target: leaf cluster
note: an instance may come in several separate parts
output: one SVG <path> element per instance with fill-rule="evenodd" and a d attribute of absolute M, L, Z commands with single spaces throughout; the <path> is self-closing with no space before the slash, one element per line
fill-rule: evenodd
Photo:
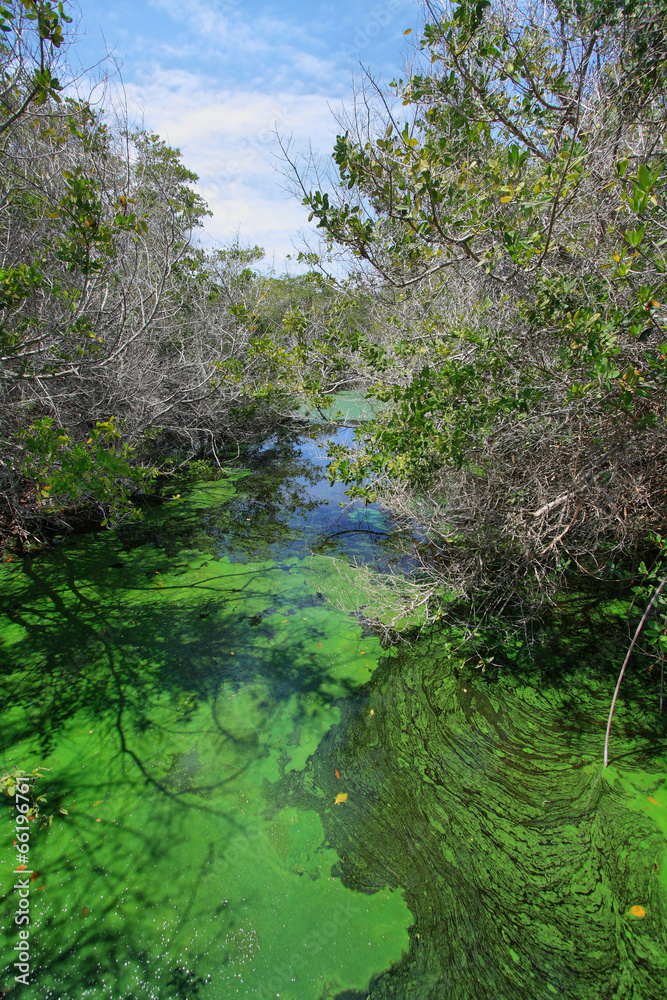
<path fill-rule="evenodd" d="M 350 496 L 382 501 L 427 539 L 421 569 L 439 593 L 484 594 L 489 607 L 538 608 L 577 572 L 603 578 L 634 569 L 667 515 L 667 484 L 664 470 L 667 356 L 665 171 L 667 164 L 667 8 L 663 3 L 550 0 L 545 4 L 508 5 L 498 0 L 458 0 L 450 5 L 428 2 L 417 62 L 406 80 L 395 80 L 388 93 L 369 81 L 345 119 L 332 154 L 337 182 L 310 192 L 301 178 L 305 204 L 326 236 L 399 296 L 413 297 L 409 337 L 392 330 L 391 308 L 372 394 L 384 405 L 375 420 L 359 430 L 356 449 L 332 451 L 331 475 L 347 483 Z"/>

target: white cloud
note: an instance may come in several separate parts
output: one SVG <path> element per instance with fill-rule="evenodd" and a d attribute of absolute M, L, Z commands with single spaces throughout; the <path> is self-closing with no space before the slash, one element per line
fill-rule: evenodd
<path fill-rule="evenodd" d="M 198 187 L 215 215 L 206 222 L 206 230 L 214 238 L 223 242 L 230 240 L 238 230 L 243 241 L 261 243 L 279 262 L 293 250 L 292 242 L 298 230 L 307 224 L 307 215 L 303 207 L 282 190 L 276 168 L 276 130 L 285 137 L 293 136 L 296 148 L 306 149 L 310 141 L 316 150 L 326 153 L 332 148 L 335 126 L 327 98 L 319 94 L 295 94 L 288 91 L 220 90 L 216 80 L 184 70 L 168 71 L 156 66 L 138 82 L 127 84 L 125 90 L 131 113 L 143 115 L 146 126 L 155 131 L 170 144 L 181 149 L 184 163 L 200 176 Z"/>
<path fill-rule="evenodd" d="M 322 41 L 308 31 L 303 18 L 298 21 L 260 14 L 253 16 L 248 9 L 251 5 L 230 0 L 186 0 L 182 3 L 175 0 L 151 0 L 151 6 L 167 13 L 174 23 L 183 25 L 185 33 L 199 41 L 199 58 L 202 63 L 219 64 L 222 59 L 247 86 L 248 69 L 266 86 L 288 86 L 292 89 L 300 89 L 305 76 L 311 89 L 316 80 L 328 93 L 336 89 L 339 76 L 335 60 L 328 55 L 324 59 L 313 52 L 323 48 Z"/>
<path fill-rule="evenodd" d="M 351 74 L 358 52 L 368 55 L 402 27 L 400 11 L 410 7 L 410 0 L 374 0 L 364 6 L 345 0 L 333 5 L 314 0 L 308 6 L 295 0 L 269 3 L 245 0 L 118 0 L 127 16 L 137 2 L 136 18 L 123 17 L 111 36 L 124 60 L 125 96 L 131 118 L 138 118 L 173 146 L 181 148 L 184 164 L 200 176 L 198 187 L 215 214 L 205 227 L 214 239 L 229 240 L 240 227 L 240 238 L 263 245 L 280 259 L 290 252 L 299 229 L 307 225 L 307 214 L 297 199 L 290 199 L 275 168 L 275 131 L 294 140 L 294 149 L 329 156 L 337 129 L 331 112 L 351 96 Z"/>
<path fill-rule="evenodd" d="M 202 191 L 214 213 L 213 219 L 205 222 L 203 242 L 211 240 L 216 243 L 229 244 L 237 235 L 242 244 L 259 244 L 265 249 L 268 263 L 275 263 L 276 270 L 284 270 L 284 261 L 287 254 L 294 253 L 294 243 L 298 242 L 298 233 L 304 226 L 306 220 L 303 209 L 295 199 L 280 201 L 274 196 L 262 196 L 249 185 L 242 184 L 227 192 L 203 187 Z M 261 232 L 258 232 L 258 219 L 261 220 Z"/>

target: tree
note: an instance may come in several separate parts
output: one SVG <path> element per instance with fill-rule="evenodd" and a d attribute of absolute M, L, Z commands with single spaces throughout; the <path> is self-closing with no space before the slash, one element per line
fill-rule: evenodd
<path fill-rule="evenodd" d="M 615 572 L 647 544 L 666 518 L 667 485 L 664 460 L 667 340 L 665 333 L 665 71 L 667 51 L 667 8 L 662 4 L 563 1 L 513 6 L 487 0 L 465 0 L 449 5 L 426 4 L 430 15 L 419 46 L 425 66 L 385 94 L 369 85 L 333 149 L 339 177 L 336 189 L 305 191 L 305 201 L 326 236 L 407 296 L 422 298 L 424 326 L 386 352 L 373 393 L 387 405 L 383 415 L 360 434 L 360 452 L 335 452 L 332 472 L 348 483 L 351 495 L 376 498 L 420 524 L 431 541 L 423 570 L 433 578 L 435 592 L 486 593 L 488 606 L 537 605 L 575 569 L 597 577 Z"/>
<path fill-rule="evenodd" d="M 6 59 L 5 78 L 14 80 L 0 166 L 0 492 L 0 536 L 33 542 L 47 522 L 66 531 L 74 516 L 94 517 L 106 524 L 138 512 L 132 497 L 150 486 L 158 469 L 165 474 L 197 455 L 218 463 L 220 450 L 233 445 L 236 451 L 292 412 L 295 391 L 315 398 L 346 378 L 345 364 L 330 337 L 332 331 L 349 325 L 349 315 L 360 313 L 355 298 L 314 273 L 293 279 L 255 273 L 251 266 L 263 257 L 262 249 L 231 246 L 225 251 L 207 252 L 196 242 L 196 232 L 209 209 L 193 187 L 197 177 L 182 164 L 179 152 L 148 131 L 131 128 L 82 99 L 62 98 L 56 88 L 32 96 L 29 37 L 31 21 L 13 19 L 14 54 Z M 51 25 L 54 44 L 63 40 Z"/>
<path fill-rule="evenodd" d="M 29 539 L 46 519 L 66 527 L 75 509 L 107 521 L 132 510 L 131 495 L 147 487 L 157 463 L 165 468 L 207 450 L 215 457 L 220 444 L 257 431 L 262 405 L 250 399 L 266 361 L 259 352 L 246 356 L 252 333 L 234 311 L 239 299 L 223 293 L 234 266 L 198 247 L 194 235 L 209 209 L 193 188 L 196 176 L 181 163 L 180 154 L 150 132 L 131 128 L 83 100 L 63 98 L 53 71 L 68 20 L 61 7 L 31 1 L 2 8 L 6 42 L 1 51 L 4 92 L 0 109 L 2 156 L 0 163 L 0 444 L 0 535 Z M 223 378 L 234 370 L 240 378 Z"/>
<path fill-rule="evenodd" d="M 61 83 L 53 73 L 58 62 L 59 52 L 64 40 L 63 27 L 73 20 L 65 13 L 63 1 L 56 4 L 48 0 L 8 0 L 0 6 L 0 81 L 0 138 L 10 132 L 31 107 L 42 106 L 49 102 L 60 102 Z"/>

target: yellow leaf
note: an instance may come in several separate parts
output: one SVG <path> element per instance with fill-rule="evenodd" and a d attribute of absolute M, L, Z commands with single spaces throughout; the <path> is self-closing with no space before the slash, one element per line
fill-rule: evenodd
<path fill-rule="evenodd" d="M 411 28 L 404 30 L 404 35 L 409 35 L 412 31 L 412 29 Z"/>
<path fill-rule="evenodd" d="M 348 798 L 348 794 L 346 793 L 340 793 L 336 796 L 334 804 L 340 804 L 345 802 Z"/>
<path fill-rule="evenodd" d="M 646 912 L 640 905 L 636 905 L 631 908 L 631 914 L 636 917 L 641 918 L 646 917 Z"/>
<path fill-rule="evenodd" d="M 659 806 L 659 804 L 654 798 L 650 797 L 648 797 L 648 801 L 657 806 Z"/>

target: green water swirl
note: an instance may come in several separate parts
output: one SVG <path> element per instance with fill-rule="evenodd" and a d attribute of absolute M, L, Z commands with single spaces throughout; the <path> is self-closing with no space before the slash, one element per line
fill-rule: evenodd
<path fill-rule="evenodd" d="M 506 1000 L 560 997 L 658 1000 L 667 982 L 665 838 L 667 827 L 665 728 L 638 682 L 629 684 L 615 730 L 614 766 L 602 776 L 599 764 L 611 672 L 584 655 L 547 677 L 500 669 L 491 677 L 451 659 L 437 635 L 388 653 L 360 630 L 355 618 L 326 604 L 325 594 L 342 589 L 337 567 L 321 553 L 385 560 L 386 531 L 380 514 L 342 514 L 309 456 L 279 446 L 262 452 L 251 475 L 201 485 L 155 511 L 140 526 L 74 539 L 50 552 L 1 566 L 2 768 L 48 766 L 41 787 L 53 825 L 31 835 L 31 986 L 13 984 L 12 948 L 17 939 L 12 802 L 0 802 L 2 988 L 11 996 L 49 1000 L 226 1000 L 234 998 L 297 1000 Z"/>
<path fill-rule="evenodd" d="M 342 705 L 342 722 L 326 735 L 302 774 L 284 780 L 299 792 L 299 804 L 312 807 L 335 788 L 334 766 L 344 777 L 349 796 L 345 810 L 324 810 L 325 828 L 341 859 L 336 869 L 347 886 L 373 894 L 384 884 L 402 888 L 414 918 L 408 958 L 373 984 L 371 1000 L 518 998 L 659 998 L 667 985 L 666 870 L 664 860 L 667 826 L 667 757 L 637 749 L 604 774 L 599 766 L 604 724 L 597 687 L 583 669 L 572 671 L 565 685 L 537 690 L 509 680 L 489 683 L 482 674 L 453 664 L 438 640 L 423 640 L 414 648 L 384 660 L 363 693 Z M 644 918 L 632 916 L 633 905 L 645 910 Z"/>

